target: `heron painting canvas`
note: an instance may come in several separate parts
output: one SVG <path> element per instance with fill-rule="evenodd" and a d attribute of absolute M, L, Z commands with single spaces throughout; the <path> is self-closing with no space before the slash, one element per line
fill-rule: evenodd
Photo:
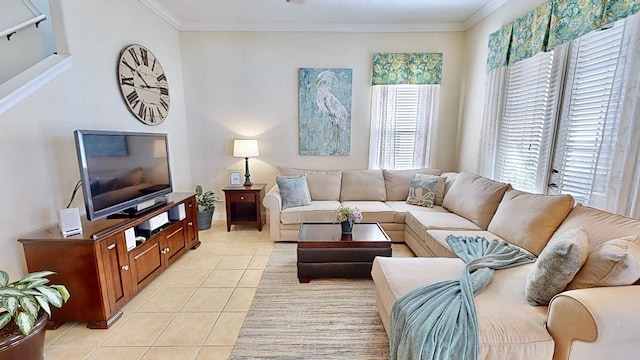
<path fill-rule="evenodd" d="M 299 155 L 326 155 L 345 156 L 350 155 L 352 86 L 352 69 L 299 68 Z"/>

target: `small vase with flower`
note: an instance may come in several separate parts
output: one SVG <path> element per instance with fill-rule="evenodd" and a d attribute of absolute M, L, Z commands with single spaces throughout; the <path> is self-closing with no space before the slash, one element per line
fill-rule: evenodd
<path fill-rule="evenodd" d="M 337 221 L 340 222 L 343 234 L 352 234 L 353 224 L 356 223 L 360 223 L 362 219 L 362 214 L 360 210 L 356 207 L 344 206 L 340 206 L 337 210 Z"/>

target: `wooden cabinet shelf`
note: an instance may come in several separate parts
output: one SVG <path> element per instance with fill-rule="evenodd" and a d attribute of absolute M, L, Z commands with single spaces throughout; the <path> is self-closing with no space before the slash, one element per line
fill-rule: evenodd
<path fill-rule="evenodd" d="M 191 193 L 173 193 L 168 196 L 167 204 L 137 217 L 125 219 L 106 219 L 90 222 L 83 218 L 83 234 L 64 238 L 56 226 L 22 238 L 18 240 L 23 246 L 29 272 L 51 270 L 58 274 L 49 277 L 52 283 L 64 284 L 69 290 L 71 298 L 61 309 L 53 308 L 49 328 L 55 328 L 67 321 L 77 321 L 88 322 L 88 328 L 107 328 L 122 316 L 122 307 L 140 291 L 189 249 L 196 249 L 200 244 L 198 234 L 195 195 Z M 185 219 L 173 220 L 169 226 L 128 251 L 124 232 L 159 214 L 181 205 L 185 207 Z"/>

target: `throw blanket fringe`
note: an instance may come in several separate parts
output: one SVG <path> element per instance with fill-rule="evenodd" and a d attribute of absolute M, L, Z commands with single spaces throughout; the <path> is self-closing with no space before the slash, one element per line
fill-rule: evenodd
<path fill-rule="evenodd" d="M 484 290 L 493 279 L 494 269 L 506 269 L 535 261 L 536 257 L 505 242 L 494 240 L 489 242 L 483 237 L 462 237 L 450 235 L 445 239 L 454 253 L 466 263 L 465 269 L 458 280 L 448 280 L 415 289 L 397 299 L 392 308 L 390 326 L 390 359 L 460 360 L 477 359 L 479 354 L 479 336 L 477 316 L 473 297 Z"/>

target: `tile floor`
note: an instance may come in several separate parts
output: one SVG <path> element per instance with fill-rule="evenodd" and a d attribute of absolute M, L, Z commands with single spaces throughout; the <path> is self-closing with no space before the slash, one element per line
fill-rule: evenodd
<path fill-rule="evenodd" d="M 45 360 L 103 359 L 134 360 L 164 359 L 177 360 L 215 360 L 228 359 L 231 353 L 274 245 L 269 238 L 268 224 L 260 233 L 255 227 L 234 227 L 230 233 L 226 232 L 226 223 L 215 220 L 211 229 L 200 232 L 201 247 L 188 252 L 137 295 L 123 309 L 124 315 L 107 330 L 87 329 L 85 323 L 67 323 L 56 330 L 46 331 Z M 394 256 L 414 256 L 406 245 L 394 244 Z"/>
<path fill-rule="evenodd" d="M 201 247 L 188 252 L 143 290 L 123 308 L 124 315 L 108 330 L 93 330 L 86 328 L 86 323 L 67 323 L 56 330 L 46 332 L 45 360 L 106 359 L 130 360 L 165 359 L 177 360 L 186 359 L 227 359 L 230 355 L 274 245 L 269 239 L 269 227 L 260 232 L 254 227 L 235 227 L 227 234 L 225 222 L 214 221 L 213 228 L 200 232 Z"/>

